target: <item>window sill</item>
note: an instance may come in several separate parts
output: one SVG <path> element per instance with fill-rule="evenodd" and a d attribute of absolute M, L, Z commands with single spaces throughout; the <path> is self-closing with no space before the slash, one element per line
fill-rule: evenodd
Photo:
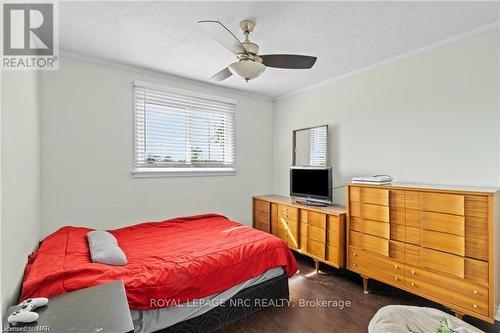
<path fill-rule="evenodd" d="M 231 176 L 236 175 L 236 168 L 135 168 L 131 170 L 131 172 L 134 178 L 155 178 L 178 177 L 195 177 L 218 176 Z"/>

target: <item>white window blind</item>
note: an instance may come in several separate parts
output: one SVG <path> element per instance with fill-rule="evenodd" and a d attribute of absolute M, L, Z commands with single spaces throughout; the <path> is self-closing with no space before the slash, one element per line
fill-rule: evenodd
<path fill-rule="evenodd" d="M 186 169 L 201 168 L 214 171 L 218 169 L 235 170 L 235 102 L 221 98 L 197 94 L 165 87 L 158 87 L 154 85 L 135 82 L 135 167 L 143 169 Z"/>
<path fill-rule="evenodd" d="M 327 150 L 326 152 L 327 146 L 327 129 L 326 125 L 321 127 L 317 127 L 310 130 L 310 148 L 309 161 L 311 166 L 326 166 L 327 160 L 326 162 Z"/>

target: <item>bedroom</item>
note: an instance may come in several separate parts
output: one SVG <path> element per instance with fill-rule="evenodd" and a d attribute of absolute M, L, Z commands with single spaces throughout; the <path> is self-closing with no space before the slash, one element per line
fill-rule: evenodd
<path fill-rule="evenodd" d="M 381 309 L 388 305 L 432 307 L 451 321 L 455 315 L 485 332 L 500 331 L 498 252 L 497 189 L 500 185 L 500 25 L 499 2 L 43 2 L 53 7 L 8 6 L 3 2 L 4 24 L 1 81 L 1 270 L 2 316 L 6 324 L 11 308 L 29 295 L 50 297 L 48 305 L 28 312 L 39 314 L 38 322 L 58 329 L 48 314 L 66 310 L 57 303 L 84 297 L 85 288 L 123 279 L 126 309 L 153 312 L 151 300 L 167 311 L 176 301 L 196 310 L 204 298 L 255 278 L 253 291 L 265 292 L 265 282 L 279 284 L 267 298 L 253 296 L 252 301 L 282 301 L 231 323 L 222 321 L 222 331 L 363 332 L 385 313 Z M 184 294 L 135 292 L 142 306 L 135 303 L 131 285 L 134 274 L 120 272 L 155 257 L 149 269 L 162 269 L 161 261 L 197 258 L 214 270 L 213 250 L 232 244 L 241 246 L 247 254 L 275 243 L 278 253 L 225 275 L 194 281 L 197 265 L 188 265 L 182 290 L 199 291 L 191 295 Z M 298 150 L 301 129 L 317 128 L 326 125 L 314 164 L 326 172 L 327 208 L 297 204 L 301 191 L 292 193 L 291 166 L 304 166 Z M 92 262 L 86 233 L 92 229 L 111 231 L 128 263 L 120 266 Z M 89 268 L 95 275 L 69 275 L 55 252 L 65 249 L 57 240 L 65 230 L 77 234 L 75 269 Z M 39 53 L 7 53 L 8 40 L 14 42 L 21 12 L 21 30 L 37 44 L 22 38 L 22 47 Z M 183 219 L 148 226 L 149 239 L 133 233 L 135 224 L 204 214 L 216 214 L 193 220 Z M 392 175 L 393 185 L 352 185 L 354 176 Z M 427 290 L 412 292 L 411 267 L 423 268 Z M 282 60 L 260 55 L 291 54 L 308 56 L 286 65 L 302 69 L 278 69 Z M 275 280 L 260 275 L 279 265 L 292 276 Z M 234 63 L 251 63 L 251 68 L 232 67 L 223 81 L 209 80 L 215 74 Z M 56 263 L 61 264 L 58 289 L 46 282 Z M 185 318 L 177 323 L 170 317 L 158 323 L 157 331 L 189 321 Z M 435 194 L 429 202 L 421 198 L 419 207 L 410 206 L 413 193 L 425 197 L 425 193 Z M 380 264 L 365 272 L 355 267 L 373 259 Z M 107 309 L 119 302 L 105 299 L 92 304 Z M 167 275 L 156 282 L 171 286 L 178 281 Z M 451 217 L 444 222 L 435 216 L 426 228 L 428 213 Z M 417 210 L 422 214 L 417 227 L 408 222 Z M 389 264 L 404 270 L 393 277 L 386 269 Z M 174 243 L 150 240 L 161 235 L 177 239 Z M 129 315 L 124 321 L 138 329 L 138 318 Z M 43 23 L 53 22 L 50 34 L 40 33 Z M 446 295 L 438 296 L 442 285 L 455 286 Z M 482 208 L 471 211 L 469 203 L 484 200 Z M 214 127 L 199 125 L 209 113 Z M 418 245 L 419 263 L 408 261 Z M 259 49 L 245 42 L 244 22 L 250 39 Z M 214 261 L 231 263 L 238 254 Z M 395 211 L 402 211 L 404 223 L 398 224 Z M 243 233 L 252 239 L 248 246 L 242 246 Z M 402 259 L 391 257 L 401 244 Z M 470 286 L 472 295 L 455 295 Z M 377 208 L 382 217 L 360 207 Z M 443 232 L 448 238 L 435 240 L 436 232 Z M 180 232 L 189 225 L 197 225 L 188 233 Z M 368 256 L 358 263 L 354 253 Z M 211 331 L 192 324 L 190 330 Z M 37 68 L 29 67 L 28 59 L 35 59 Z M 54 53 L 45 55 L 42 42 Z M 281 238 L 279 232 L 284 225 L 287 236 Z M 40 274 L 39 280 L 29 278 L 33 272 Z M 196 317 L 211 320 L 208 312 Z M 163 225 L 180 227 L 169 232 Z M 153 121 L 145 125 L 146 112 Z M 83 302 L 80 311 L 91 311 Z M 26 10 L 33 10 L 28 23 Z M 217 21 L 204 26 L 200 21 Z M 88 229 L 60 229 L 69 226 Z M 250 311 L 244 303 L 238 308 Z"/>

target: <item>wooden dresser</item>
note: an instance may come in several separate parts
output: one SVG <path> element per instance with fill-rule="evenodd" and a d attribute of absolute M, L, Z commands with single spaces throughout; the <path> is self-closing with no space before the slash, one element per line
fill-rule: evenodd
<path fill-rule="evenodd" d="M 348 269 L 358 273 L 363 277 L 365 292 L 367 292 L 368 278 L 372 278 L 440 303 L 452 309 L 457 316 L 470 315 L 489 322 L 494 322 L 494 310 L 493 219 L 493 205 L 496 189 L 478 188 L 440 187 L 413 185 L 371 185 L 349 184 L 347 188 L 348 216 Z"/>
<path fill-rule="evenodd" d="M 290 248 L 300 253 L 311 257 L 316 262 L 316 271 L 320 262 L 339 268 L 344 267 L 345 263 L 345 228 L 346 212 L 344 207 L 336 206 L 318 207 L 308 206 L 296 203 L 289 197 L 270 195 L 253 197 L 253 227 L 260 230 L 273 234 L 286 241 Z"/>

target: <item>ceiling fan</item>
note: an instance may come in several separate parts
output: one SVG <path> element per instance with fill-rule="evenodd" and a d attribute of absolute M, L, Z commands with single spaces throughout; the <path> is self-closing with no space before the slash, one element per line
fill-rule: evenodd
<path fill-rule="evenodd" d="M 249 40 L 249 36 L 255 27 L 255 22 L 248 20 L 242 20 L 239 24 L 242 31 L 246 39 L 242 42 L 228 29 L 223 24 L 218 21 L 199 21 L 198 24 L 213 38 L 223 46 L 237 56 L 238 60 L 227 67 L 220 71 L 210 78 L 211 81 L 223 81 L 233 74 L 238 75 L 247 81 L 255 78 L 261 75 L 264 71 L 266 67 L 270 67 L 290 69 L 311 69 L 315 63 L 317 58 L 312 56 L 289 54 L 281 54 L 259 55 L 259 46 Z"/>

